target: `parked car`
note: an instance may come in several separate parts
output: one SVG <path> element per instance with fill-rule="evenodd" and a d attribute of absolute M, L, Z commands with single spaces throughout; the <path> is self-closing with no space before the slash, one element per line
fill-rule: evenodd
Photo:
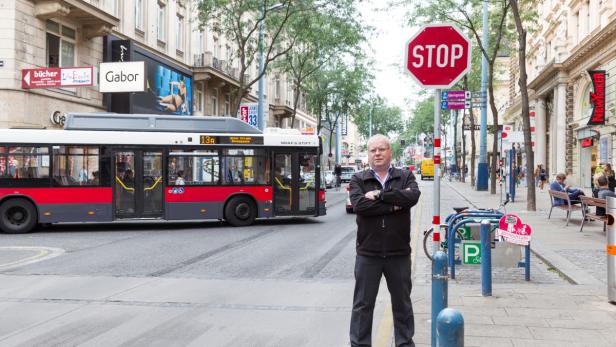
<path fill-rule="evenodd" d="M 323 171 L 324 175 L 324 180 L 326 188 L 333 188 L 335 183 L 335 176 L 333 171 L 331 170 L 325 170 L 327 171 Z"/>
<path fill-rule="evenodd" d="M 355 166 L 342 166 L 341 169 L 342 169 L 341 178 L 341 182 L 350 182 L 352 175 L 357 171 Z"/>

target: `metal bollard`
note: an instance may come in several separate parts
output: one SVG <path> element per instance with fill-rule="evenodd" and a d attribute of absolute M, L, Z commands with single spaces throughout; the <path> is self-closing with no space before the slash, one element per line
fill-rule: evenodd
<path fill-rule="evenodd" d="M 525 281 L 530 281 L 530 261 L 531 247 L 529 242 L 529 245 L 525 246 Z"/>
<path fill-rule="evenodd" d="M 441 251 L 437 251 L 434 255 L 432 265 L 432 300 L 431 343 L 432 347 L 436 347 L 436 326 L 437 316 L 448 304 L 448 286 L 447 255 Z"/>
<path fill-rule="evenodd" d="M 606 233 L 607 235 L 607 243 L 606 247 L 607 255 L 607 290 L 608 302 L 616 305 L 616 225 L 614 222 L 614 218 L 616 215 L 616 198 L 612 197 L 607 197 L 607 210 L 608 220 Z"/>
<path fill-rule="evenodd" d="M 481 222 L 480 230 L 481 250 L 481 274 L 482 292 L 482 296 L 492 296 L 492 276 L 491 253 L 491 243 L 490 230 L 491 224 L 489 220 L 485 220 Z"/>
<path fill-rule="evenodd" d="M 437 318 L 437 347 L 464 347 L 464 320 L 462 314 L 457 310 L 450 308 L 444 308 L 439 314 Z"/>

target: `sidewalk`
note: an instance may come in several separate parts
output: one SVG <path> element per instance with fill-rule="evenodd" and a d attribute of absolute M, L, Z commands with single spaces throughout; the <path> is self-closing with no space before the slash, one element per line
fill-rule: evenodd
<path fill-rule="evenodd" d="M 546 187 L 543 191 L 537 190 L 536 195 L 537 211 L 531 212 L 526 210 L 526 187 L 521 188 L 517 189 L 515 202 L 510 202 L 506 207 L 507 212 L 517 214 L 524 222 L 532 226 L 532 248 L 534 253 L 554 268 L 574 284 L 589 285 L 605 287 L 607 280 L 607 268 L 605 248 L 606 244 L 606 238 L 600 222 L 587 222 L 583 232 L 579 232 L 581 220 L 581 212 L 573 212 L 568 226 L 566 226 L 566 212 L 559 209 L 553 209 L 551 219 L 547 219 L 550 208 L 550 199 Z M 493 195 L 488 192 L 479 192 L 474 190 L 469 183 L 451 182 L 444 182 L 442 190 L 452 189 L 466 200 L 470 206 L 487 208 L 500 206 L 500 188 L 497 186 L 497 194 Z M 442 211 L 441 215 L 447 215 L 451 211 Z"/>
<path fill-rule="evenodd" d="M 553 211 L 551 220 L 547 219 L 550 204 L 547 191 L 537 193 L 538 211 L 526 212 L 525 196 L 517 196 L 516 202 L 507 205 L 507 212 L 518 214 L 524 222 L 533 227 L 533 256 L 531 260 L 531 282 L 526 282 L 516 269 L 494 269 L 492 297 L 481 296 L 481 282 L 478 269 L 456 267 L 457 279 L 449 281 L 448 306 L 459 310 L 463 315 L 465 323 L 465 346 L 560 346 L 613 346 L 616 339 L 616 306 L 607 302 L 606 291 L 605 237 L 600 222 L 586 224 L 583 234 L 579 232 L 580 216 L 573 215 L 569 225 L 565 227 L 564 211 Z M 416 328 L 415 343 L 419 346 L 429 346 L 431 326 L 431 283 L 430 262 L 420 253 L 417 257 L 412 298 L 414 304 Z M 468 183 L 442 182 L 441 196 L 445 206 L 466 201 L 470 207 L 498 207 L 500 194 L 493 195 L 473 190 Z M 451 212 L 442 205 L 440 214 L 443 218 Z M 424 215 L 430 215 L 430 207 L 424 206 Z M 526 189 L 521 189 L 518 193 L 526 194 Z"/>

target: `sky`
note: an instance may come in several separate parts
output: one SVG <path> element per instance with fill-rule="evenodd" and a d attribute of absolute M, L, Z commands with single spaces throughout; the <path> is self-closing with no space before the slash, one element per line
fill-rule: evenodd
<path fill-rule="evenodd" d="M 403 66 L 405 53 L 405 44 L 417 30 L 408 24 L 407 10 L 399 7 L 387 8 L 388 1 L 380 0 L 368 0 L 361 3 L 360 10 L 364 23 L 374 28 L 374 32 L 368 41 L 366 49 L 368 54 L 373 57 L 375 64 L 375 79 L 374 84 L 376 93 L 387 100 L 390 105 L 399 107 L 405 112 L 405 116 L 408 117 L 409 106 L 406 100 L 410 100 L 412 106 L 417 98 L 418 93 L 421 89 L 405 71 Z"/>

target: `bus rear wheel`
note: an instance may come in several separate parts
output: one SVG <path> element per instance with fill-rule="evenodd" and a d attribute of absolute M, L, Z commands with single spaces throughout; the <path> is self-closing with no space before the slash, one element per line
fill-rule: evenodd
<path fill-rule="evenodd" d="M 225 218 L 230 225 L 235 226 L 247 226 L 252 224 L 256 218 L 257 212 L 256 207 L 251 199 L 247 197 L 243 196 L 239 196 L 231 199 L 227 204 L 225 208 Z"/>
<path fill-rule="evenodd" d="M 0 205 L 0 230 L 5 233 L 19 234 L 20 233 L 27 233 L 33 230 L 37 223 L 37 216 L 36 209 L 32 203 L 24 199 L 10 199 Z"/>

